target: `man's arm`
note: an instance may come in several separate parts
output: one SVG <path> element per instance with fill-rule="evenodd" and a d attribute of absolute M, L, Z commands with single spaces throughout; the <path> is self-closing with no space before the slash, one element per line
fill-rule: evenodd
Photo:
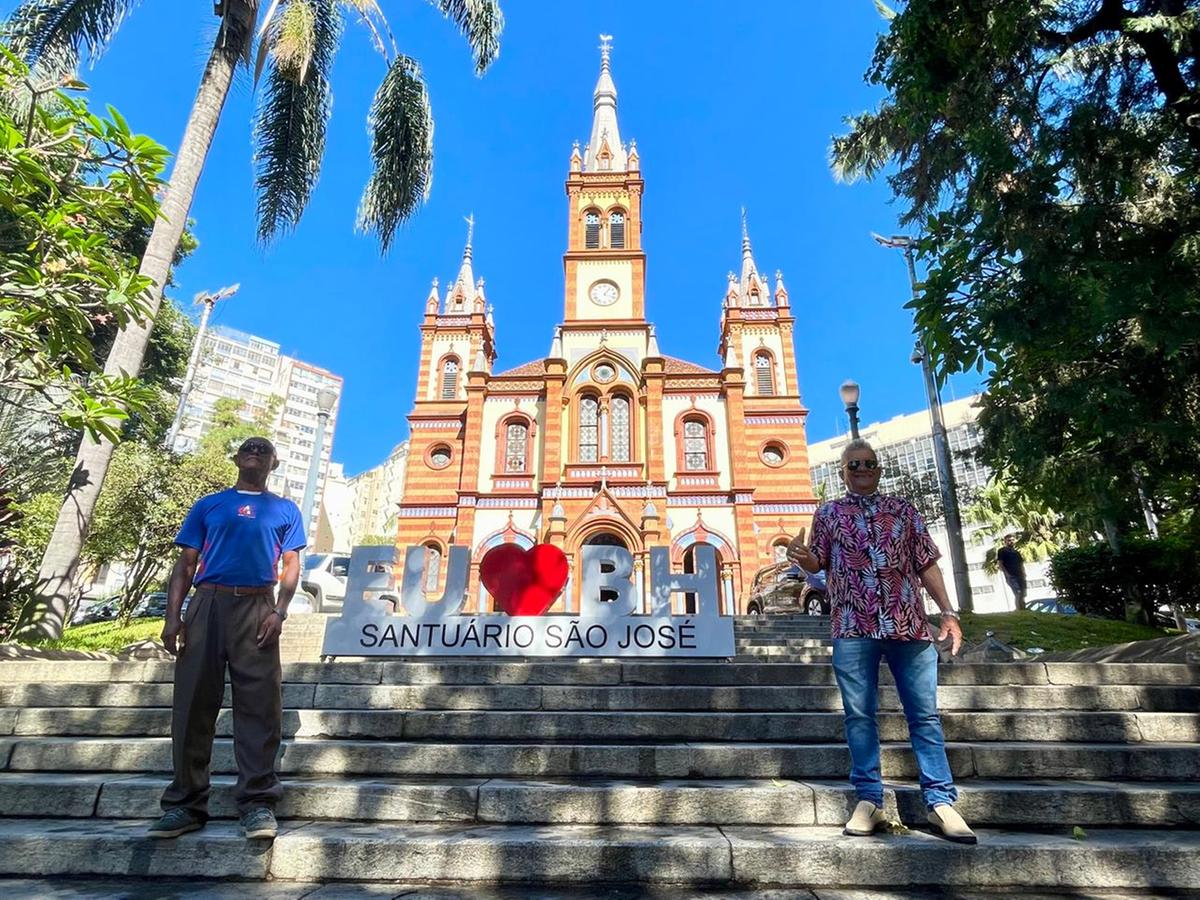
<path fill-rule="evenodd" d="M 182 631 L 182 607 L 184 599 L 193 582 L 199 558 L 199 552 L 196 548 L 184 546 L 181 550 L 172 571 L 169 582 L 167 607 L 163 632 L 161 636 L 165 648 L 173 655 L 177 654 L 180 648 L 177 643 Z"/>
<path fill-rule="evenodd" d="M 274 610 L 278 610 L 282 615 L 273 611 L 267 615 L 261 623 L 257 637 L 257 644 L 261 649 L 278 640 L 282 630 L 283 618 L 298 586 L 300 570 L 298 551 L 293 550 L 282 553 L 282 571 L 278 584 L 278 591 Z"/>
<path fill-rule="evenodd" d="M 919 572 L 919 577 L 922 585 L 931 596 L 943 614 L 950 613 L 952 615 L 942 615 L 937 641 L 942 642 L 949 636 L 952 640 L 951 654 L 958 655 L 962 640 L 961 625 L 950 603 L 943 576 L 938 564 L 934 562 Z"/>

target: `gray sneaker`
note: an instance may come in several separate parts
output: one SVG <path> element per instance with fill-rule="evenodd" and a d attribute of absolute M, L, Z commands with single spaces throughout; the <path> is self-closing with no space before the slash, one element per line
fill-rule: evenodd
<path fill-rule="evenodd" d="M 204 827 L 205 822 L 186 809 L 182 808 L 174 808 L 164 813 L 156 823 L 148 829 L 147 836 L 155 838 L 175 838 L 185 833 L 198 830 Z"/>
<path fill-rule="evenodd" d="M 241 816 L 240 824 L 246 839 L 272 839 L 276 837 L 278 829 L 276 819 L 272 810 L 265 807 L 259 807 L 251 810 Z"/>

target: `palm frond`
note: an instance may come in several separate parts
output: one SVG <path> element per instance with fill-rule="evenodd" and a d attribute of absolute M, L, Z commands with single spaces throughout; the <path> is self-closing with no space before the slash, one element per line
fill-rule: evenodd
<path fill-rule="evenodd" d="M 388 250 L 398 227 L 428 198 L 432 185 L 433 139 L 433 120 L 427 91 L 418 62 L 400 54 L 392 63 L 375 96 L 369 120 L 372 143 L 373 172 L 363 196 L 359 213 L 359 229 L 376 232 L 384 252 Z"/>
<path fill-rule="evenodd" d="M 84 58 L 92 64 L 104 53 L 109 42 L 125 18 L 137 4 L 139 0 L 24 0 L 0 28 L 0 38 L 41 77 L 58 78 L 75 72 Z"/>
<path fill-rule="evenodd" d="M 267 36 L 275 38 L 270 69 L 256 115 L 253 134 L 259 239 L 265 242 L 298 224 L 318 179 L 325 146 L 327 124 L 333 103 L 329 79 L 342 31 L 342 18 L 335 0 L 288 0 L 281 21 L 290 15 L 297 16 L 293 23 L 307 21 L 312 28 L 284 34 L 284 29 L 272 29 Z M 306 6 L 304 13 L 293 13 L 292 7 Z"/>
<path fill-rule="evenodd" d="M 391 55 L 395 55 L 399 52 L 395 40 L 385 16 L 377 0 L 342 0 L 345 5 L 358 14 L 360 21 L 371 32 L 372 43 L 378 52 L 386 59 L 390 59 L 388 49 L 390 44 Z M 383 42 L 386 34 L 388 43 Z"/>
<path fill-rule="evenodd" d="M 504 17 L 498 0 L 432 0 L 443 14 L 457 25 L 469 42 L 475 57 L 476 73 L 481 75 L 499 55 L 500 48 L 499 41 L 504 25 Z"/>

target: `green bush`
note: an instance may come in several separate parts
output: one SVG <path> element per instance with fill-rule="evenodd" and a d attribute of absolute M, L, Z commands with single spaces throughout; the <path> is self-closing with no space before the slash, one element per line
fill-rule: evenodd
<path fill-rule="evenodd" d="M 1073 605 L 1080 613 L 1120 619 L 1129 617 L 1130 611 L 1141 621 L 1152 622 L 1154 613 L 1160 606 L 1177 602 L 1190 614 L 1200 609 L 1200 589 L 1196 577 L 1200 560 L 1200 547 L 1186 535 L 1168 535 L 1159 540 L 1144 538 L 1129 538 L 1116 553 L 1105 543 L 1096 543 L 1059 551 L 1051 559 L 1051 578 L 1060 599 Z"/>

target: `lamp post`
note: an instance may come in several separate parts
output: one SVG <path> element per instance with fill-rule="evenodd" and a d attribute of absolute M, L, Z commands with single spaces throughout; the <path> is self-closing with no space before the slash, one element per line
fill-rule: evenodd
<path fill-rule="evenodd" d="M 950 450 L 943 417 L 940 395 L 927 350 L 919 339 L 912 361 L 921 363 L 931 418 L 934 452 L 947 528 L 953 578 L 960 611 L 970 612 L 973 606 L 963 539 L 961 518 Z M 919 296 L 914 249 L 918 243 L 909 236 L 898 235 L 886 238 L 877 234 L 871 234 L 878 244 L 886 248 L 903 250 L 907 264 L 911 293 L 914 300 Z"/>
<path fill-rule="evenodd" d="M 165 448 L 172 449 L 182 425 L 186 403 L 192 388 L 209 320 L 216 302 L 235 295 L 241 285 L 235 284 L 211 293 L 199 292 L 193 302 L 205 304 L 203 310 L 180 394 L 174 418 L 165 439 Z"/>
<path fill-rule="evenodd" d="M 316 400 L 318 411 L 318 421 L 301 510 L 307 536 L 311 536 L 313 531 L 312 516 L 324 442 L 325 431 L 329 417 L 337 398 L 336 392 L 326 387 L 317 391 Z"/>
<path fill-rule="evenodd" d="M 858 417 L 859 411 L 860 385 L 852 380 L 847 380 L 839 387 L 839 392 L 849 418 L 851 439 L 859 439 L 859 421 Z"/>

